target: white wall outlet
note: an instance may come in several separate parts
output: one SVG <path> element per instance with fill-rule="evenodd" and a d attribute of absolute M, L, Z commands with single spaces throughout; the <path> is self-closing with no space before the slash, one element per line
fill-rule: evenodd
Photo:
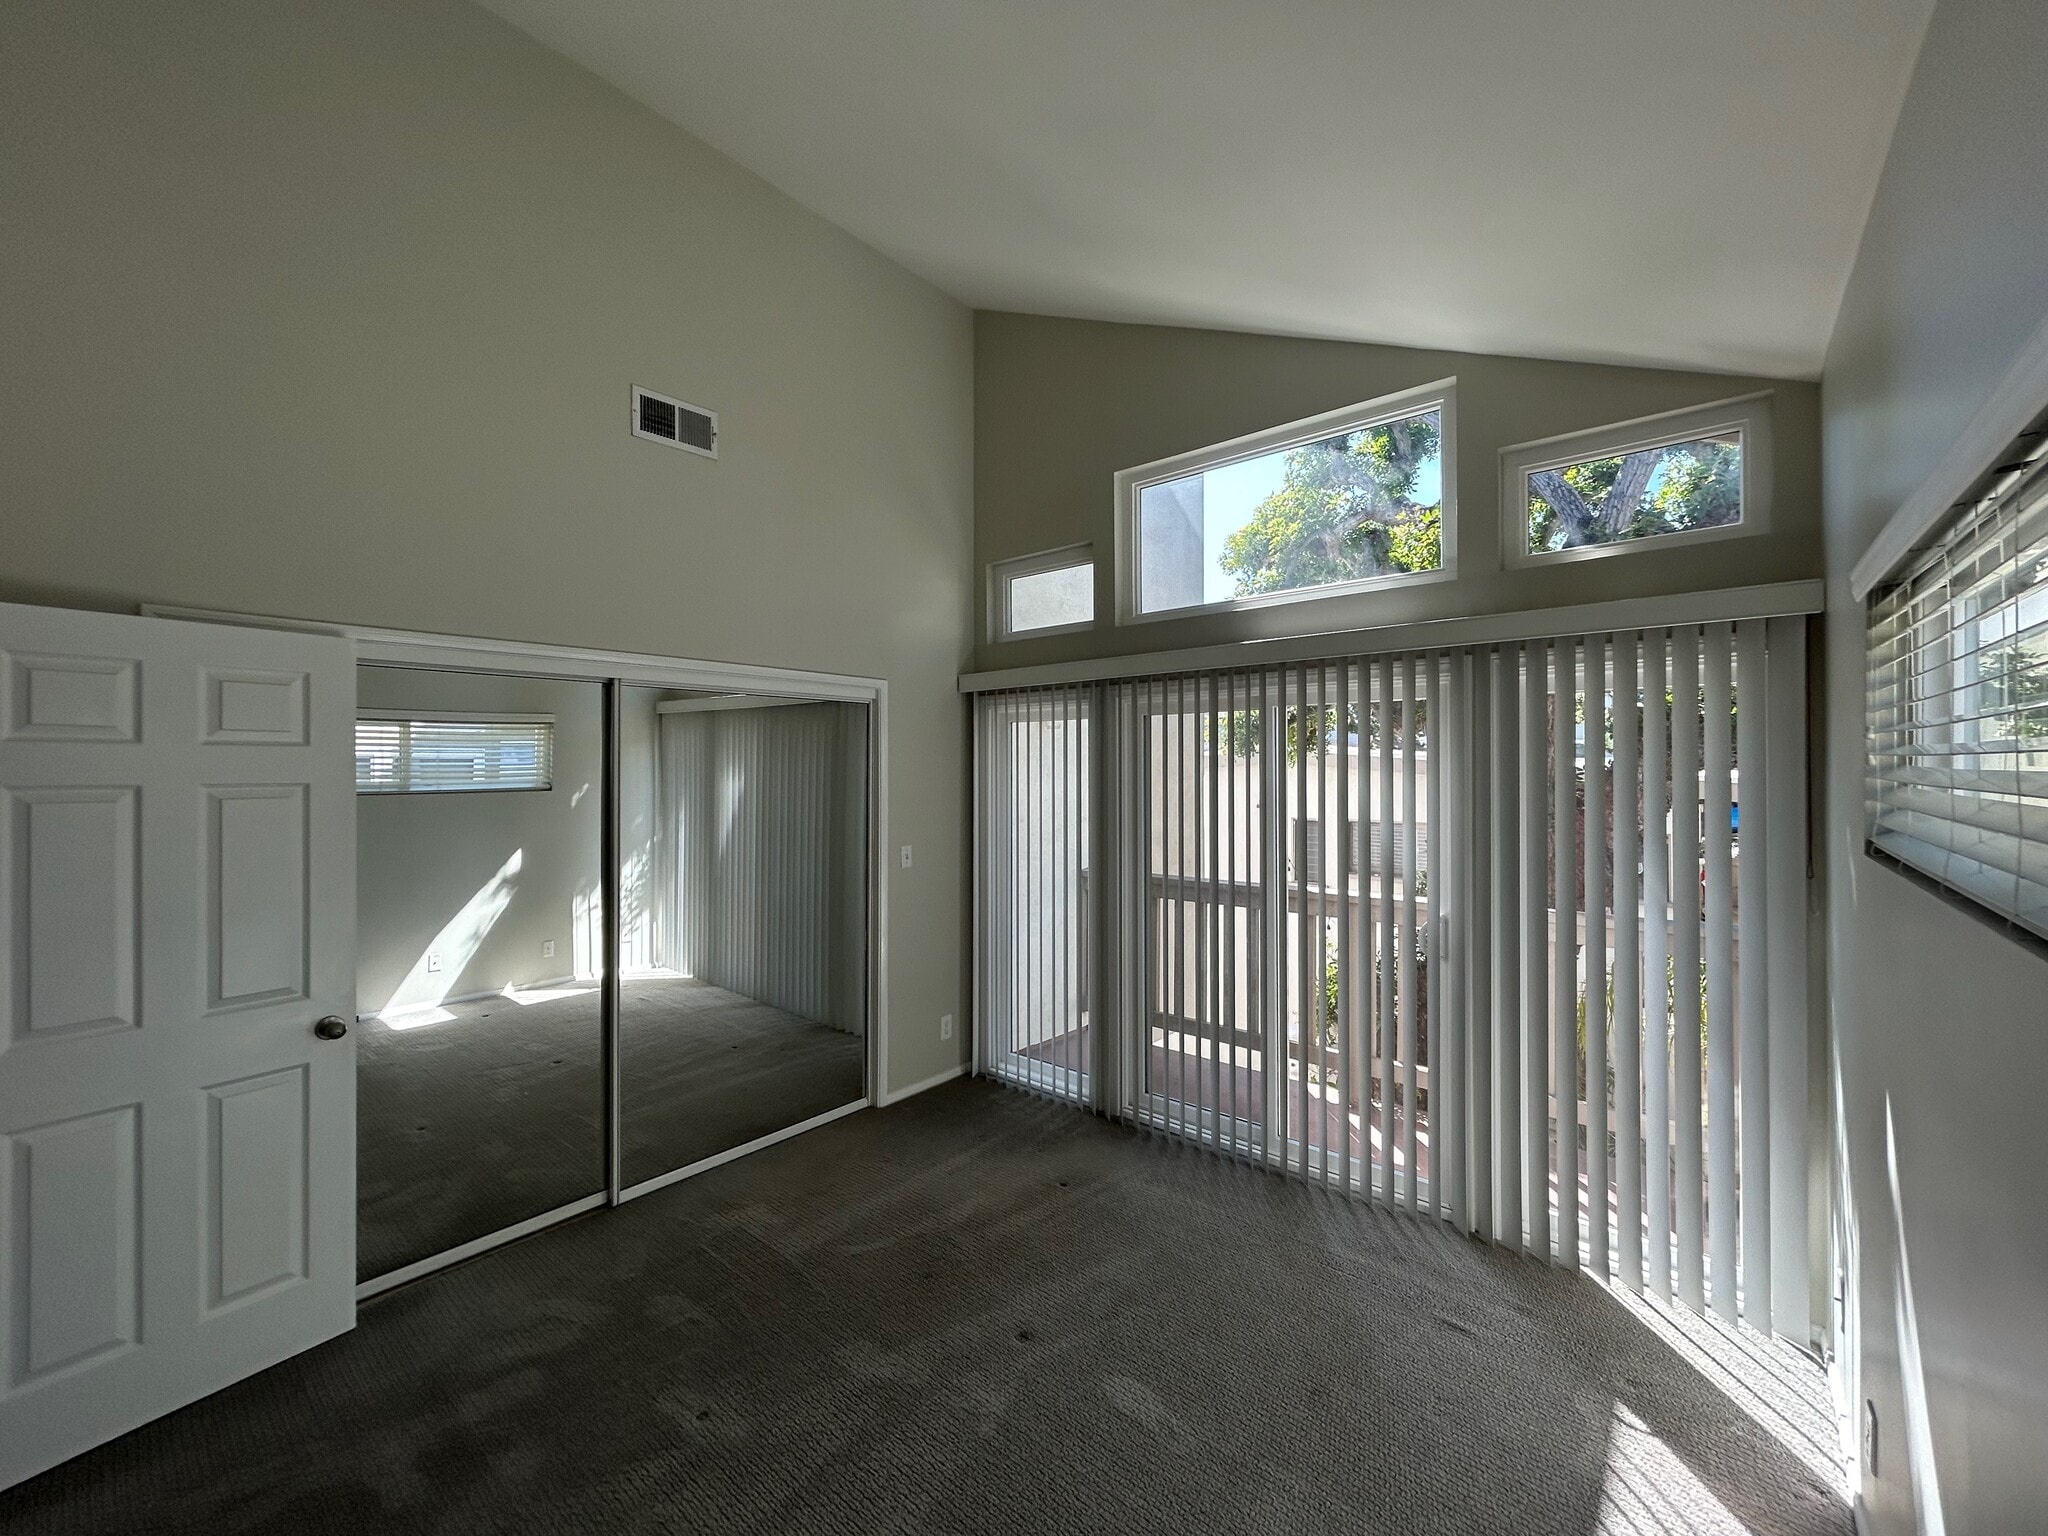
<path fill-rule="evenodd" d="M 427 959 L 427 973 L 436 974 L 442 971 L 442 958 L 438 952 L 429 952 Z"/>
<path fill-rule="evenodd" d="M 542 949 L 543 958 L 553 958 L 556 953 L 556 940 L 543 940 Z"/>
<path fill-rule="evenodd" d="M 901 846 L 900 853 L 901 868 L 908 869 L 913 868 L 913 845 L 906 844 Z"/>
<path fill-rule="evenodd" d="M 954 1032 L 954 1014 L 948 1013 L 940 1016 L 939 1025 L 939 1033 L 942 1041 L 952 1040 Z"/>

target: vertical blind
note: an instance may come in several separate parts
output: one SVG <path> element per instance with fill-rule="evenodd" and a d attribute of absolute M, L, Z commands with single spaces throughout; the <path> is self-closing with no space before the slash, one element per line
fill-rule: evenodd
<path fill-rule="evenodd" d="M 1874 592 L 1869 605 L 1867 814 L 1870 844 L 2034 934 L 2048 940 L 2048 435 L 2026 438 L 1982 494 L 1959 508 L 1931 544 L 1892 581 Z"/>
<path fill-rule="evenodd" d="M 854 709 L 830 702 L 745 709 L 661 714 L 658 744 L 658 817 L 655 930 L 663 962 L 684 973 L 813 1021 L 858 1031 L 864 1020 L 863 942 L 847 938 L 848 910 L 857 910 L 864 873 L 861 813 L 864 777 L 848 769 L 864 760 L 865 744 Z"/>
<path fill-rule="evenodd" d="M 1807 1342 L 1805 635 L 1802 618 L 1588 636 L 979 694 L 977 701 L 977 1065 L 982 1072 L 1328 1186 L 1439 1218 L 1516 1248 Z"/>

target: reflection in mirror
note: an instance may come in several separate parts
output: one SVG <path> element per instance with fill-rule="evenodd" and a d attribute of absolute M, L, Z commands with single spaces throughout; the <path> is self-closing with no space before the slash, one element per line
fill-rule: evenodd
<path fill-rule="evenodd" d="M 367 665 L 358 668 L 357 780 L 358 878 L 358 1279 L 388 1274 L 603 1191 L 601 802 L 602 684 Z"/>
<path fill-rule="evenodd" d="M 622 1185 L 630 1187 L 864 1099 L 867 1078 L 867 706 L 621 688 L 620 794 Z"/>

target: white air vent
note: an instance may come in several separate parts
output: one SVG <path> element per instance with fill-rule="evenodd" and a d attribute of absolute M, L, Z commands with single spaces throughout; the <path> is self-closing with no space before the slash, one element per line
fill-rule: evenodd
<path fill-rule="evenodd" d="M 634 386 L 632 390 L 632 432 L 636 436 L 715 458 L 717 454 L 717 416 L 714 412 Z"/>

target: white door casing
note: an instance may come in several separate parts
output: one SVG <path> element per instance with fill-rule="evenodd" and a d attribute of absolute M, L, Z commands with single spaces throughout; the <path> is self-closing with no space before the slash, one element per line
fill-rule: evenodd
<path fill-rule="evenodd" d="M 354 1320 L 354 1038 L 318 1039 L 312 1026 L 325 1015 L 354 1019 L 353 653 L 342 638 L 0 604 L 0 1153 L 0 1488 L 350 1328 Z"/>

